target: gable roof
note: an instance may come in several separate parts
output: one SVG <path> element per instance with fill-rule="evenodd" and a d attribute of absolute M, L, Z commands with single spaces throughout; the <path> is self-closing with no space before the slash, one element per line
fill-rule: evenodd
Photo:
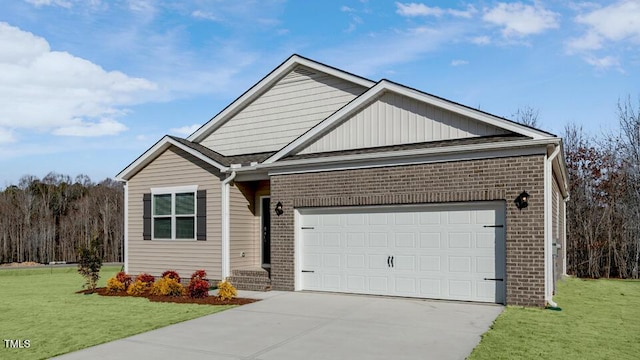
<path fill-rule="evenodd" d="M 206 147 L 175 136 L 165 135 L 165 136 L 135 160 L 128 166 L 116 175 L 116 180 L 123 181 L 128 180 L 172 146 L 176 147 L 217 168 L 222 172 L 226 171 L 230 167 L 235 164 L 249 165 L 254 162 L 261 162 L 274 154 L 273 152 L 250 154 L 235 156 L 224 156 Z"/>
<path fill-rule="evenodd" d="M 287 156 L 295 154 L 311 144 L 350 116 L 356 113 L 386 91 L 393 92 L 471 118 L 485 123 L 535 140 L 553 138 L 555 135 L 536 129 L 475 109 L 408 87 L 383 79 L 374 86 L 339 110 L 270 157 L 263 163 L 272 163 Z"/>
<path fill-rule="evenodd" d="M 275 69 L 239 97 L 214 117 L 189 136 L 187 140 L 197 143 L 201 141 L 234 116 L 238 112 L 261 95 L 295 68 L 301 65 L 336 77 L 368 88 L 376 84 L 373 81 L 309 59 L 296 54 L 294 54 L 286 60 Z"/>

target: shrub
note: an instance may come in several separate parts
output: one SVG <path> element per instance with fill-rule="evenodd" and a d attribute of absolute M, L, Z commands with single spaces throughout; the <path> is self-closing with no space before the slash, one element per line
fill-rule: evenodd
<path fill-rule="evenodd" d="M 168 270 L 162 273 L 162 278 L 168 278 L 176 280 L 179 284 L 181 280 L 181 279 L 177 272 L 172 270 Z"/>
<path fill-rule="evenodd" d="M 232 282 L 225 281 L 221 281 L 217 283 L 218 291 L 218 297 L 223 300 L 228 300 L 232 299 L 237 296 L 237 291 L 235 287 L 230 283 Z"/>
<path fill-rule="evenodd" d="M 209 285 L 208 281 L 196 277 L 196 278 L 191 279 L 187 287 L 189 296 L 193 298 L 203 298 L 208 296 L 209 289 Z"/>
<path fill-rule="evenodd" d="M 128 288 L 132 281 L 132 280 L 131 276 L 126 274 L 124 271 L 121 271 L 116 274 L 115 278 L 124 285 L 125 289 Z"/>
<path fill-rule="evenodd" d="M 182 284 L 178 280 L 171 278 L 167 277 L 163 277 L 154 283 L 151 288 L 151 294 L 155 295 L 168 296 L 180 296 L 184 295 L 185 290 Z"/>
<path fill-rule="evenodd" d="M 141 295 L 146 291 L 148 287 L 147 283 L 144 282 L 139 280 L 134 281 L 136 282 L 131 283 L 126 292 L 130 295 L 137 296 Z"/>
<path fill-rule="evenodd" d="M 108 291 L 113 293 L 120 292 L 124 291 L 127 287 L 125 287 L 124 283 L 117 279 L 117 277 L 113 277 L 109 279 L 108 279 L 106 287 Z"/>
<path fill-rule="evenodd" d="M 151 275 L 147 273 L 141 273 L 136 277 L 136 281 L 140 281 L 144 283 L 148 286 L 151 286 L 155 280 L 154 276 Z"/>
<path fill-rule="evenodd" d="M 206 275 L 207 277 L 206 271 L 201 269 L 202 270 L 197 270 L 191 275 L 191 279 L 197 278 L 201 279 L 206 280 Z"/>
<path fill-rule="evenodd" d="M 99 243 L 97 239 L 94 239 L 89 246 L 81 245 L 78 249 L 78 271 L 85 279 L 85 283 L 83 287 L 88 289 L 93 292 L 97 286 L 97 282 L 99 279 L 99 274 L 102 264 L 102 258 L 100 255 Z"/>

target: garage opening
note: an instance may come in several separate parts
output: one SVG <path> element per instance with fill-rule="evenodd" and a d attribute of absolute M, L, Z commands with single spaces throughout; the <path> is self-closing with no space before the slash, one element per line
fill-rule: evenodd
<path fill-rule="evenodd" d="M 473 202 L 442 205 L 318 208 L 296 208 L 297 289 L 336 292 L 500 303 L 505 304 L 505 261 L 506 257 L 505 240 L 505 202 Z"/>

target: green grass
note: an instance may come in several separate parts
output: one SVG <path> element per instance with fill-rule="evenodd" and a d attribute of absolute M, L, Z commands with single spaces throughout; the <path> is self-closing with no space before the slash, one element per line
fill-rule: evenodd
<path fill-rule="evenodd" d="M 585 280 L 570 278 L 559 283 L 555 300 L 562 311 L 514 307 L 508 307 L 497 319 L 489 332 L 483 335 L 482 340 L 469 357 L 470 360 L 488 359 L 640 359 L 640 281 L 620 280 Z"/>
<path fill-rule="evenodd" d="M 0 359 L 37 359 L 46 358 L 118 339 L 227 309 L 231 306 L 217 306 L 150 302 L 143 298 L 115 297 L 104 297 L 96 294 L 90 295 L 76 294 L 82 287 L 84 280 L 77 272 L 76 267 L 70 268 L 38 269 L 0 270 Z M 3 339 L 30 339 L 30 347 L 22 349 L 6 349 Z M 104 286 L 107 279 L 119 271 L 120 267 L 103 267 L 99 286 Z"/>

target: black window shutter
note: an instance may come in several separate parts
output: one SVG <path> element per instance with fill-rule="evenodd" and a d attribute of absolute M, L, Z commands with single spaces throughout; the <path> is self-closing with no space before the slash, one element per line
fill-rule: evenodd
<path fill-rule="evenodd" d="M 146 192 L 143 196 L 143 240 L 151 240 L 151 194 Z"/>
<path fill-rule="evenodd" d="M 206 229 L 207 225 L 206 216 L 206 190 L 198 190 L 197 193 L 197 240 L 206 240 Z"/>

